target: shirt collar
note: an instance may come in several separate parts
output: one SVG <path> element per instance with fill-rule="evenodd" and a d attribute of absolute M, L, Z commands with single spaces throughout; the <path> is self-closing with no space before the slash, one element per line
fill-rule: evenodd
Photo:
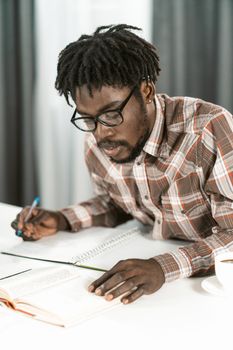
<path fill-rule="evenodd" d="M 164 134 L 165 122 L 165 104 L 164 100 L 157 95 L 155 95 L 155 100 L 156 116 L 154 125 L 151 133 L 143 149 L 143 151 L 153 156 L 160 156 L 164 158 L 167 158 L 169 154 L 169 150 L 167 144 L 164 139 L 165 133 Z"/>

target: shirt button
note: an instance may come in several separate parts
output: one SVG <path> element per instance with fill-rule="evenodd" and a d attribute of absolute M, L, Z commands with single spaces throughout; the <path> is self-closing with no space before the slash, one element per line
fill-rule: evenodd
<path fill-rule="evenodd" d="M 147 201 L 149 199 L 148 195 L 145 195 L 144 197 Z"/>
<path fill-rule="evenodd" d="M 159 221 L 158 219 L 157 222 L 160 226 L 161 222 L 160 219 Z"/>
<path fill-rule="evenodd" d="M 139 162 L 137 162 L 137 165 L 140 166 L 142 164 Z"/>

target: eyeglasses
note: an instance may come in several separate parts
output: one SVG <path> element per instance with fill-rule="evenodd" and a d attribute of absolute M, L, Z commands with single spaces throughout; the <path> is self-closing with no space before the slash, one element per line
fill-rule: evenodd
<path fill-rule="evenodd" d="M 98 122 L 105 126 L 109 127 L 113 127 L 118 126 L 123 123 L 124 119 L 122 114 L 123 110 L 133 94 L 135 90 L 136 86 L 135 86 L 127 97 L 118 108 L 110 110 L 105 111 L 105 112 L 92 117 L 76 117 L 77 112 L 76 108 L 73 114 L 71 119 L 71 123 L 80 130 L 86 132 L 93 132 L 96 130 Z"/>

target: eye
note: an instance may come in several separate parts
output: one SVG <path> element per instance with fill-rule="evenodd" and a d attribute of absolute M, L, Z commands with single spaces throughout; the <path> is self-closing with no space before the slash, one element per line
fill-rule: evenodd
<path fill-rule="evenodd" d="M 106 119 L 111 120 L 119 117 L 119 113 L 116 111 L 111 111 L 107 112 L 104 114 Z"/>
<path fill-rule="evenodd" d="M 93 126 L 94 123 L 95 125 L 95 121 L 93 119 L 89 118 L 85 118 L 82 120 L 85 125 L 89 127 Z"/>

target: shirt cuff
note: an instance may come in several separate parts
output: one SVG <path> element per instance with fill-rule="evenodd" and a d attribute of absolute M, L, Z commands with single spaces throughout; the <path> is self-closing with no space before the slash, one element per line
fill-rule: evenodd
<path fill-rule="evenodd" d="M 154 258 L 160 265 L 164 273 L 165 277 L 165 282 L 170 282 L 180 278 L 183 278 L 191 276 L 192 272 L 192 267 L 190 262 L 185 254 L 180 250 L 181 251 L 167 253 L 156 256 Z"/>
<path fill-rule="evenodd" d="M 76 232 L 83 228 L 86 228 L 91 226 L 92 222 L 91 216 L 88 211 L 85 207 L 80 205 L 75 205 L 77 206 L 71 206 L 67 208 L 61 209 L 60 212 L 65 216 L 69 223 L 72 231 Z"/>

